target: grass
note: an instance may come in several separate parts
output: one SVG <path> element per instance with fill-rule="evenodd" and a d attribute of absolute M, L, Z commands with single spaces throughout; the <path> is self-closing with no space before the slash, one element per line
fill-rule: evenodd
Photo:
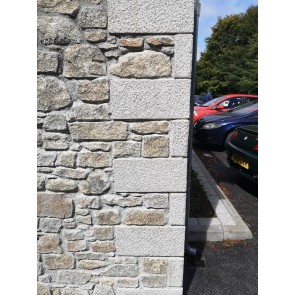
<path fill-rule="evenodd" d="M 190 212 L 189 216 L 191 217 L 200 218 L 207 218 L 216 217 L 216 215 L 214 210 L 209 200 L 208 199 L 203 187 L 199 181 L 196 172 L 193 170 L 191 170 L 191 185 L 190 206 Z"/>

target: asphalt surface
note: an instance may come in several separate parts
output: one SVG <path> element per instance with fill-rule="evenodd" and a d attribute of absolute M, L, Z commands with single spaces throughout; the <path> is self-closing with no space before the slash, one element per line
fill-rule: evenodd
<path fill-rule="evenodd" d="M 249 240 L 239 241 L 207 242 L 200 242 L 194 245 L 198 249 L 198 253 L 197 257 L 185 257 L 184 280 L 184 294 L 189 295 L 251 295 L 258 294 L 258 185 L 241 176 L 234 169 L 229 167 L 226 160 L 226 153 L 223 151 L 214 151 L 194 146 L 195 151 L 207 169 L 233 205 L 252 232 L 253 239 Z"/>

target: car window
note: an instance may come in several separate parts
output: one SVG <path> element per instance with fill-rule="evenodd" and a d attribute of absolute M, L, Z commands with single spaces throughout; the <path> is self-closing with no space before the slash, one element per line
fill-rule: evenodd
<path fill-rule="evenodd" d="M 257 98 L 245 97 L 244 98 L 244 102 L 247 103 L 251 101 L 257 101 Z"/>
<path fill-rule="evenodd" d="M 205 106 L 204 107 L 210 106 L 224 99 L 224 97 L 218 97 L 214 99 L 209 101 L 209 102 L 206 103 L 201 106 Z"/>
<path fill-rule="evenodd" d="M 258 103 L 256 103 L 245 107 L 233 110 L 232 111 L 231 113 L 237 115 L 249 114 L 253 112 L 258 110 Z"/>
<path fill-rule="evenodd" d="M 235 98 L 231 98 L 220 103 L 219 105 L 224 107 L 225 108 L 230 109 L 240 106 L 242 103 L 242 98 L 240 97 L 233 97 Z"/>

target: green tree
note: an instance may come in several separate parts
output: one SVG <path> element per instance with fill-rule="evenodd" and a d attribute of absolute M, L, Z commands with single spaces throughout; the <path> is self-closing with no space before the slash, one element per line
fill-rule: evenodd
<path fill-rule="evenodd" d="M 230 15 L 223 18 L 219 17 L 217 23 L 212 29 L 212 33 L 210 37 L 206 38 L 206 50 L 201 55 L 196 68 L 196 93 L 202 93 L 210 89 L 213 96 L 217 96 L 232 93 L 241 93 L 258 94 L 258 6 L 250 6 L 245 13 Z"/>

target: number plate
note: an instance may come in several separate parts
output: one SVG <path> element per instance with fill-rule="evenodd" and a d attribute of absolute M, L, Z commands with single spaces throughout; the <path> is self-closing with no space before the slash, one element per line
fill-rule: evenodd
<path fill-rule="evenodd" d="M 245 169 L 249 169 L 249 163 L 241 157 L 235 154 L 233 154 L 231 158 L 233 162 L 245 168 Z"/>

